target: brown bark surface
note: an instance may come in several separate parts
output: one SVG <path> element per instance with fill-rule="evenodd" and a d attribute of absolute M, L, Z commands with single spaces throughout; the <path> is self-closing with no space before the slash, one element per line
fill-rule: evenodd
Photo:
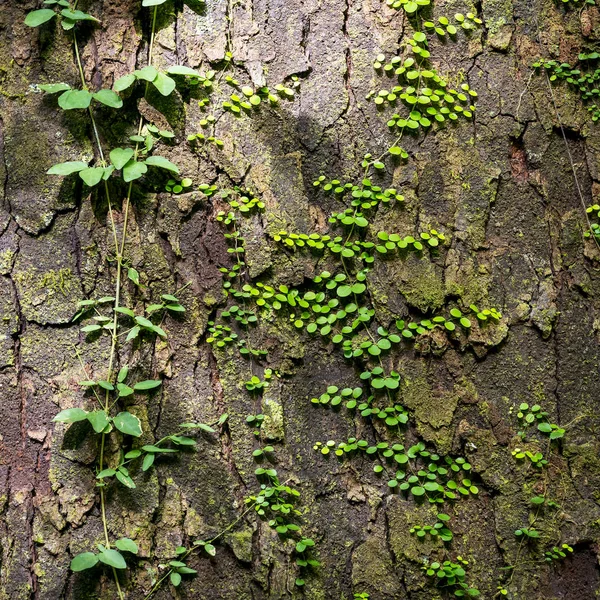
<path fill-rule="evenodd" d="M 412 415 L 405 443 L 423 440 L 441 455 L 467 456 L 481 492 L 452 509 L 454 538 L 450 553 L 469 559 L 468 581 L 491 600 L 520 553 L 508 597 L 520 600 L 591 600 L 600 594 L 598 559 L 600 531 L 599 386 L 600 252 L 583 234 L 587 224 L 545 77 L 532 73 L 531 64 L 541 56 L 574 63 L 580 50 L 600 40 L 600 12 L 594 7 L 569 9 L 551 0 L 436 0 L 433 15 L 479 12 L 484 26 L 467 37 L 431 43 L 432 63 L 455 83 L 466 79 L 478 93 L 476 118 L 403 141 L 411 156 L 407 163 L 388 167 L 379 180 L 402 190 L 406 205 L 377 216 L 372 228 L 411 234 L 429 226 L 445 232 L 449 241 L 437 254 L 375 263 L 369 277 L 370 298 L 382 322 L 434 313 L 456 302 L 497 308 L 504 314 L 499 326 L 472 330 L 469 340 L 429 336 L 388 360 L 402 376 L 401 399 Z M 252 367 L 234 351 L 216 351 L 206 343 L 207 324 L 224 304 L 219 267 L 232 264 L 216 213 L 225 206 L 196 192 L 174 196 L 158 178 L 147 193 L 136 194 L 127 254 L 147 289 L 124 286 L 129 304 L 138 307 L 191 281 L 182 298 L 187 316 L 166 323 L 170 341 L 139 348 L 122 347 L 121 362 L 135 365 L 140 378 L 166 377 L 160 393 L 134 400 L 132 408 L 144 423 L 143 443 L 152 443 L 186 420 L 214 422 L 226 411 L 230 420 L 220 435 L 200 435 L 195 451 L 158 461 L 156 470 L 134 472 L 137 490 L 111 486 L 107 508 L 111 534 L 136 540 L 141 557 L 122 579 L 128 599 L 141 599 L 177 546 L 216 535 L 243 512 L 243 497 L 257 488 L 252 454 L 256 441 L 245 421 L 246 414 L 266 413 L 280 477 L 298 483 L 304 532 L 316 540 L 321 567 L 308 577 L 304 592 L 294 587 L 297 570 L 290 550 L 263 521 L 247 517 L 220 541 L 215 559 L 195 557 L 189 562 L 199 573 L 176 590 L 165 583 L 156 598 L 252 600 L 287 598 L 350 599 L 355 592 L 370 592 L 372 600 L 444 598 L 422 573 L 422 561 L 433 549 L 408 532 L 436 512 L 386 488 L 366 460 L 340 461 L 313 451 L 315 441 L 385 438 L 385 431 L 347 413 L 315 408 L 309 400 L 330 385 L 354 385 L 358 371 L 333 347 L 299 334 L 284 316 L 256 329 L 256 345 L 271 350 L 267 363 L 282 374 L 260 400 L 243 389 Z M 44 174 L 56 162 L 94 157 L 86 115 L 57 110 L 55 100 L 36 91 L 34 84 L 78 80 L 71 45 L 58 26 L 30 29 L 22 21 L 37 1 L 0 0 L 0 555 L 1 600 L 116 598 L 110 571 L 69 572 L 70 558 L 103 540 L 94 474 L 98 445 L 85 429 L 51 423 L 58 410 L 81 404 L 79 351 L 91 372 L 105 370 L 109 338 L 90 343 L 71 321 L 78 300 L 111 294 L 114 278 L 105 198 L 74 181 Z M 250 276 L 274 283 L 297 286 L 324 267 L 306 252 L 288 252 L 268 238 L 268 231 L 324 231 L 330 212 L 341 207 L 314 190 L 312 182 L 320 176 L 360 181 L 363 154 L 384 152 L 393 139 L 366 93 L 387 85 L 371 66 L 377 53 L 394 54 L 410 28 L 405 15 L 376 0 L 270 0 L 176 2 L 161 7 L 155 56 L 158 68 L 178 63 L 205 71 L 232 51 L 235 77 L 244 85 L 279 84 L 300 77 L 296 100 L 245 118 L 220 113 L 215 134 L 225 142 L 223 150 L 195 151 L 186 141 L 204 115 L 193 96 L 179 95 L 168 105 L 153 97 L 139 108 L 149 121 L 174 130 L 177 143 L 160 148 L 195 184 L 244 185 L 256 190 L 268 204 L 265 213 L 243 222 Z M 99 89 L 146 62 L 149 14 L 137 0 L 100 0 L 81 4 L 102 21 L 80 36 L 86 80 Z M 547 509 L 537 523 L 543 540 L 521 553 L 513 530 L 528 525 L 531 497 L 544 491 L 538 471 L 512 458 L 520 442 L 514 408 L 523 402 L 540 404 L 567 433 L 550 455 L 546 492 L 561 508 Z M 594 204 L 600 177 L 600 130 L 576 94 L 559 85 L 553 89 L 585 203 Z M 103 140 L 111 148 L 134 133 L 135 101 L 123 112 L 98 111 Z M 575 554 L 559 566 L 545 565 L 542 553 L 560 542 L 572 545 Z"/>

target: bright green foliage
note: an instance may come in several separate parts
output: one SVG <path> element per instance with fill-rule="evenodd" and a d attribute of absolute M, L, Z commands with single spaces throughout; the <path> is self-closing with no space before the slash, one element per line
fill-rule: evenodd
<path fill-rule="evenodd" d="M 536 539 L 540 537 L 540 535 L 538 531 L 532 528 L 522 528 L 515 530 L 515 536 L 520 537 L 527 539 Z"/>
<path fill-rule="evenodd" d="M 57 14 L 54 10 L 50 9 L 41 9 L 30 12 L 27 16 L 26 15 L 25 24 L 31 27 L 37 27 L 41 25 L 54 18 Z"/>
<path fill-rule="evenodd" d="M 586 208 L 586 212 L 590 221 L 590 230 L 585 232 L 584 235 L 587 238 L 594 237 L 597 243 L 600 243 L 600 205 L 595 204 Z"/>
<path fill-rule="evenodd" d="M 295 541 L 294 549 L 295 561 L 301 573 L 320 566 L 320 562 L 313 555 L 315 544 L 314 540 L 303 535 L 302 530 L 296 521 L 302 514 L 295 506 L 295 502 L 300 496 L 300 491 L 293 487 L 279 482 L 275 469 L 257 468 L 256 473 L 257 478 L 267 480 L 261 485 L 259 494 L 248 496 L 244 502 L 253 507 L 257 515 L 269 525 L 278 534 L 281 539 L 291 539 Z M 301 576 L 294 581 L 299 588 L 305 585 L 305 578 Z M 261 457 L 264 452 L 271 452 L 273 447 L 262 448 L 262 453 L 255 453 L 255 458 Z"/>
<path fill-rule="evenodd" d="M 244 384 L 247 390 L 251 392 L 261 392 L 267 388 L 268 388 L 273 374 L 271 369 L 268 368 L 264 370 L 263 380 L 256 376 L 252 376 L 250 380 L 245 382 Z"/>
<path fill-rule="evenodd" d="M 388 61 L 383 53 L 378 55 L 374 63 L 375 70 L 389 77 L 395 77 L 398 85 L 370 92 L 366 99 L 373 99 L 376 105 L 382 110 L 387 106 L 394 108 L 402 105 L 406 111 L 403 115 L 396 111 L 387 121 L 390 129 L 401 137 L 404 133 L 430 128 L 434 123 L 443 124 L 447 121 L 456 121 L 459 117 L 472 118 L 475 107 L 472 103 L 478 94 L 466 83 L 461 84 L 460 89 L 453 89 L 445 78 L 441 76 L 428 63 L 429 54 L 427 34 L 416 31 L 407 44 L 413 56 L 405 57 L 397 54 Z M 408 158 L 408 154 L 395 144 L 386 152 L 393 157 Z M 430 21 L 423 24 L 433 29 L 440 35 L 445 35 L 445 31 Z M 442 16 L 441 20 L 449 33 L 456 33 L 456 27 L 448 24 L 448 20 Z M 372 163 L 376 169 L 383 170 L 386 165 L 378 159 Z M 458 14 L 455 18 L 462 19 L 463 28 L 471 22 Z M 482 22 L 470 13 L 474 22 Z"/>
<path fill-rule="evenodd" d="M 92 15 L 72 8 L 67 0 L 45 0 L 44 4 L 48 6 L 54 6 L 55 10 L 47 8 L 32 11 L 28 13 L 25 19 L 25 24 L 31 27 L 38 27 L 48 22 L 54 18 L 58 18 L 64 30 L 69 30 L 73 28 L 77 22 L 83 21 L 100 22 Z"/>
<path fill-rule="evenodd" d="M 525 459 L 529 460 L 534 467 L 542 468 L 546 466 L 548 463 L 547 459 L 545 459 L 542 453 L 538 451 L 527 450 L 523 450 L 518 447 L 512 450 L 512 456 L 519 461 L 525 460 Z"/>
<path fill-rule="evenodd" d="M 346 442 L 342 442 L 336 445 L 336 441 L 330 440 L 325 443 L 317 442 L 313 448 L 325 456 L 331 452 L 341 459 L 348 459 L 360 454 L 378 460 L 373 469 L 376 474 L 394 474 L 387 482 L 387 487 L 418 498 L 424 496 L 431 504 L 441 504 L 447 500 L 456 501 L 463 497 L 478 494 L 479 490 L 472 480 L 463 477 L 471 472 L 471 465 L 463 458 L 442 457 L 427 450 L 424 443 L 420 442 L 406 449 L 403 444 L 383 442 L 371 445 L 365 440 L 351 438 Z"/>
<path fill-rule="evenodd" d="M 574 67 L 567 63 L 563 63 L 553 60 L 541 60 L 534 63 L 533 67 L 538 70 L 544 68 L 551 82 L 564 81 L 572 89 L 579 94 L 580 98 L 587 106 L 588 111 L 592 114 L 592 121 L 596 122 L 600 117 L 600 69 L 596 68 L 592 71 L 582 65 L 578 67 Z M 579 59 L 583 62 L 589 61 L 594 64 L 599 57 L 598 52 L 593 52 L 589 54 L 580 54 Z"/>
<path fill-rule="evenodd" d="M 595 0 L 561 0 L 561 2 L 565 4 L 574 6 L 579 7 L 583 5 L 592 5 L 592 6 L 596 5 L 596 4 Z"/>
<path fill-rule="evenodd" d="M 98 562 L 98 557 L 95 553 L 89 552 L 85 552 L 75 556 L 71 561 L 70 566 L 71 570 L 75 572 L 79 572 L 94 567 Z"/>
<path fill-rule="evenodd" d="M 405 11 L 408 16 L 413 16 L 422 8 L 430 6 L 433 0 L 386 0 L 386 4 L 391 7 L 399 10 L 401 9 Z"/>
<path fill-rule="evenodd" d="M 447 560 L 442 563 L 436 562 L 429 564 L 425 564 L 422 568 L 425 572 L 427 576 L 432 578 L 439 587 L 443 588 L 455 597 L 476 597 L 480 596 L 480 592 L 475 588 L 470 586 L 465 582 L 466 574 L 465 568 L 468 566 L 468 562 L 458 555 L 455 562 Z"/>
<path fill-rule="evenodd" d="M 410 533 L 415 535 L 419 538 L 424 538 L 428 536 L 432 538 L 440 539 L 443 542 L 447 543 L 451 541 L 453 537 L 453 533 L 448 526 L 449 516 L 443 513 L 439 513 L 437 516 L 437 522 L 432 526 L 427 525 L 421 526 L 414 526 L 410 529 Z"/>
<path fill-rule="evenodd" d="M 573 553 L 573 548 L 565 543 L 559 547 L 555 546 L 549 551 L 545 552 L 545 560 L 548 562 L 556 562 L 564 560 L 569 554 Z"/>
<path fill-rule="evenodd" d="M 533 425 L 537 425 L 537 430 L 549 436 L 552 441 L 564 437 L 565 430 L 555 424 L 548 422 L 548 413 L 542 410 L 541 406 L 537 404 L 530 406 L 526 403 L 521 403 L 517 415 L 521 429 L 519 435 L 525 440 L 527 429 Z"/>

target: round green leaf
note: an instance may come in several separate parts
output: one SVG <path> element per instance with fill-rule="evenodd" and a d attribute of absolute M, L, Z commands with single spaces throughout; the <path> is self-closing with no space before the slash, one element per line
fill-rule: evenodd
<path fill-rule="evenodd" d="M 39 10 L 35 10 L 27 14 L 24 23 L 30 27 L 37 27 L 50 20 L 56 16 L 56 12 L 51 9 L 43 9 Z"/>
<path fill-rule="evenodd" d="M 111 162 L 117 170 L 121 170 L 130 160 L 134 155 L 134 150 L 130 148 L 125 149 L 123 148 L 114 148 L 110 153 L 110 158 Z"/>
<path fill-rule="evenodd" d="M 58 102 L 59 106 L 64 110 L 81 109 L 87 109 L 91 102 L 92 94 L 86 90 L 67 90 L 59 97 Z"/>
<path fill-rule="evenodd" d="M 82 409 L 78 408 L 71 408 L 62 411 L 56 415 L 52 420 L 56 422 L 68 423 L 72 423 L 85 420 L 87 419 L 88 413 Z"/>
<path fill-rule="evenodd" d="M 138 552 L 138 547 L 136 543 L 132 540 L 128 538 L 122 538 L 114 542 L 117 548 L 122 551 L 127 551 L 137 555 Z"/>
<path fill-rule="evenodd" d="M 118 569 L 126 569 L 127 567 L 126 563 L 123 557 L 117 550 L 109 549 L 105 549 L 99 553 L 99 560 L 105 564 Z"/>
<path fill-rule="evenodd" d="M 104 89 L 97 92 L 93 94 L 93 98 L 100 103 L 113 108 L 120 108 L 123 106 L 123 102 L 119 95 L 113 91 L 108 89 Z"/>
<path fill-rule="evenodd" d="M 122 412 L 113 418 L 113 423 L 116 428 L 123 433 L 136 437 L 140 437 L 142 434 L 141 422 L 138 417 L 128 412 Z"/>
<path fill-rule="evenodd" d="M 77 572 L 83 571 L 93 567 L 97 564 L 99 559 L 97 555 L 91 552 L 86 552 L 77 555 L 71 560 L 70 567 L 72 571 Z"/>
<path fill-rule="evenodd" d="M 167 159 L 161 156 L 151 156 L 145 160 L 146 165 L 159 167 L 175 173 L 179 173 L 179 168 L 173 163 Z"/>

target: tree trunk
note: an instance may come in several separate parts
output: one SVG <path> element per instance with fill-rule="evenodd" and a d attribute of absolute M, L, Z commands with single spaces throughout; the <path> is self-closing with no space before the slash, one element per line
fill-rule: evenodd
<path fill-rule="evenodd" d="M 489 600 L 504 586 L 510 599 L 591 599 L 600 593 L 599 549 L 600 495 L 598 370 L 599 250 L 587 231 L 585 206 L 594 204 L 599 180 L 600 133 L 578 95 L 562 84 L 552 87 L 557 111 L 544 72 L 533 72 L 531 64 L 542 57 L 575 64 L 579 52 L 600 40 L 600 10 L 548 0 L 436 0 L 431 15 L 477 12 L 484 24 L 454 40 L 430 36 L 431 64 L 455 86 L 467 81 L 478 94 L 475 117 L 402 139 L 409 160 L 388 162 L 372 181 L 401 191 L 406 200 L 376 213 L 368 230 L 372 238 L 381 230 L 409 235 L 437 228 L 447 238 L 437 251 L 375 260 L 368 275 L 368 294 L 379 325 L 392 328 L 396 319 L 423 319 L 459 307 L 498 308 L 503 318 L 486 326 L 473 315 L 471 332 L 426 331 L 414 342 L 381 357 L 384 365 L 400 374 L 398 397 L 410 417 L 399 435 L 357 413 L 312 404 L 330 386 L 358 386 L 360 367 L 344 358 L 339 346 L 295 328 L 288 312 L 265 316 L 247 337 L 254 347 L 270 350 L 266 359 L 248 361 L 233 348 L 207 344 L 207 327 L 231 301 L 223 294 L 221 267 L 234 265 L 217 213 L 227 209 L 226 199 L 196 191 L 171 194 L 156 173 L 134 195 L 125 260 L 141 274 L 141 288 L 128 281 L 123 288 L 126 304 L 137 310 L 190 283 L 180 295 L 186 316 L 163 321 L 169 340 L 144 345 L 121 344 L 119 364 L 129 364 L 137 379 L 163 378 L 159 393 L 123 399 L 143 424 L 142 444 L 152 444 L 187 420 L 215 424 L 224 412 L 229 417 L 216 433 L 200 433 L 195 449 L 157 460 L 153 469 L 132 468 L 134 491 L 112 482 L 105 493 L 110 537 L 131 537 L 140 553 L 120 579 L 126 598 L 144 598 L 180 546 L 218 536 L 216 557 L 193 552 L 187 564 L 199 572 L 176 588 L 166 580 L 154 597 L 208 599 L 349 598 L 367 592 L 371 599 L 429 600 L 447 597 L 422 569 L 424 558 L 468 559 L 466 581 Z M 37 1 L 0 0 L 0 401 L 0 599 L 117 598 L 111 569 L 70 572 L 71 557 L 104 542 L 96 476 L 98 437 L 80 423 L 67 426 L 51 421 L 60 410 L 89 402 L 77 382 L 105 372 L 111 339 L 89 340 L 72 320 L 79 300 L 113 295 L 115 268 L 106 196 L 73 177 L 57 178 L 45 173 L 56 162 L 99 159 L 85 111 L 61 112 L 34 84 L 79 81 L 70 38 L 56 22 L 34 30 L 22 23 Z M 244 86 L 297 85 L 294 100 L 238 117 L 218 109 L 215 135 L 224 145 L 199 148 L 186 141 L 207 114 L 193 93 L 174 92 L 175 100 L 127 98 L 124 111 L 96 110 L 103 145 L 114 148 L 136 133 L 138 107 L 148 123 L 175 132 L 175 142 L 161 142 L 161 152 L 197 185 L 249 187 L 267 205 L 264 211 L 239 220 L 245 240 L 248 279 L 271 285 L 303 286 L 324 269 L 341 272 L 339 259 L 272 241 L 278 231 L 326 233 L 330 213 L 347 207 L 312 184 L 320 176 L 360 183 L 365 152 L 377 156 L 390 147 L 389 110 L 382 114 L 366 94 L 396 84 L 372 68 L 377 54 L 393 55 L 412 33 L 406 13 L 377 0 L 265 0 L 186 2 L 175 0 L 159 6 L 154 61 L 159 70 L 178 63 L 203 71 L 222 68 L 227 51 L 234 57 L 230 74 Z M 313 450 L 314 444 L 351 438 L 425 445 L 442 456 L 466 457 L 479 492 L 454 504 L 433 505 L 391 490 L 367 457 L 345 460 Z M 146 65 L 152 13 L 137 0 L 81 2 L 102 23 L 84 28 L 78 39 L 86 80 L 93 89 L 111 88 L 115 79 Z M 259 487 L 252 450 L 271 443 L 280 480 L 298 487 L 301 533 L 313 539 L 320 566 L 307 572 L 301 587 L 293 547 L 243 504 Z M 520 404 L 539 405 L 566 434 L 554 442 L 530 429 L 523 442 L 517 413 Z M 413 526 L 434 523 L 436 511 L 450 514 L 454 538 L 448 548 L 409 533 Z M 277 372 L 263 394 L 248 393 L 243 383 L 268 366 Z M 106 451 L 111 465 L 133 445 L 111 434 Z M 566 542 L 575 551 L 563 561 L 545 562 L 543 553 Z M 540 469 L 514 449 L 541 451 L 550 464 Z M 117 231 L 122 232 L 124 186 L 115 185 Z M 514 532 L 523 527 L 537 528 L 542 538 L 525 543 Z M 261 412 L 266 418 L 257 437 L 245 418 Z M 220 103 L 234 92 L 222 79 L 214 89 Z M 547 499 L 542 509 L 530 505 L 536 495 Z"/>

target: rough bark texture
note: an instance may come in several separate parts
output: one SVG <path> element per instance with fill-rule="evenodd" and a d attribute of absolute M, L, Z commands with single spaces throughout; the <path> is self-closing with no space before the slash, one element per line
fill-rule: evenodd
<path fill-rule="evenodd" d="M 567 10 L 549 0 L 483 0 L 477 3 L 438 0 L 433 11 L 438 15 L 479 10 L 485 26 L 467 39 L 432 45 L 432 60 L 442 73 L 462 74 L 479 94 L 476 119 L 406 142 L 412 160 L 381 177 L 404 191 L 407 206 L 387 213 L 385 229 L 411 234 L 421 223 L 446 231 L 451 241 L 437 256 L 378 262 L 370 275 L 371 298 L 385 319 L 439 309 L 452 299 L 499 308 L 504 316 L 500 327 L 465 350 L 445 339 L 398 355 L 393 365 L 403 376 L 402 400 L 415 416 L 407 440 L 423 439 L 443 453 L 466 454 L 482 483 L 479 497 L 457 504 L 452 552 L 470 560 L 469 581 L 491 599 L 520 546 L 513 530 L 526 524 L 539 477 L 510 455 L 519 442 L 512 405 L 541 403 L 556 424 L 570 424 L 559 454 L 551 460 L 548 495 L 561 505 L 538 522 L 544 539 L 536 551 L 522 553 L 509 598 L 591 600 L 599 595 L 600 480 L 598 386 L 600 286 L 597 249 L 582 237 L 586 222 L 544 77 L 531 74 L 530 64 L 541 55 L 573 61 L 583 44 L 600 38 L 600 14 L 597 8 Z M 263 410 L 270 418 L 270 438 L 276 442 L 279 472 L 299 483 L 305 531 L 317 540 L 321 566 L 302 592 L 294 589 L 295 568 L 289 551 L 266 525 L 248 518 L 223 539 L 215 559 L 194 558 L 190 564 L 200 572 L 177 591 L 165 584 L 157 597 L 236 600 L 276 598 L 349 599 L 354 592 L 369 592 L 372 599 L 441 599 L 419 569 L 430 548 L 407 532 L 433 510 L 387 491 L 366 463 L 326 460 L 312 449 L 314 442 L 375 433 L 359 419 L 313 407 L 308 399 L 329 384 L 355 381 L 356 374 L 336 350 L 305 342 L 284 319 L 262 327 L 262 345 L 272 350 L 269 361 L 284 374 L 259 403 L 242 389 L 251 368 L 234 353 L 214 353 L 205 342 L 207 322 L 223 299 L 219 267 L 230 262 L 214 205 L 197 192 L 174 197 L 163 192 L 136 198 L 128 256 L 148 287 L 143 296 L 127 287 L 137 304 L 191 281 L 182 299 L 188 308 L 186 319 L 167 322 L 170 341 L 121 359 L 137 362 L 139 373 L 166 376 L 162 392 L 131 406 L 145 425 L 147 443 L 189 418 L 210 422 L 229 412 L 228 433 L 200 438 L 197 450 L 161 463 L 147 474 L 135 473 L 136 492 L 111 487 L 107 507 L 111 533 L 136 539 L 143 557 L 123 582 L 130 598 L 143 598 L 160 564 L 183 542 L 216 534 L 240 514 L 244 495 L 255 488 L 252 435 L 244 416 Z M 88 196 L 78 183 L 44 175 L 51 163 L 93 157 L 86 116 L 62 113 L 31 84 L 78 80 L 69 42 L 58 29 L 31 30 L 22 21 L 36 1 L 2 0 L 0 10 L 0 599 L 116 598 L 110 574 L 71 574 L 70 557 L 103 540 L 93 470 L 97 447 L 81 429 L 51 423 L 58 410 L 80 403 L 78 348 L 93 371 L 106 366 L 108 343 L 88 343 L 70 322 L 77 300 L 111 293 L 110 241 L 103 194 Z M 247 221 L 247 259 L 251 274 L 290 285 L 315 272 L 314 259 L 280 250 L 264 235 L 264 228 L 310 231 L 323 224 L 332 208 L 313 192 L 312 181 L 321 174 L 359 179 L 363 153 L 384 151 L 390 140 L 385 123 L 364 96 L 379 84 L 371 63 L 379 52 L 394 53 L 408 26 L 404 16 L 375 0 L 250 0 L 231 6 L 224 0 L 207 0 L 206 4 L 170 2 L 161 11 L 156 51 L 158 67 L 177 63 L 204 68 L 223 57 L 229 42 L 240 82 L 277 84 L 296 74 L 302 78 L 296 101 L 242 120 L 225 114 L 216 127 L 225 149 L 198 155 L 184 142 L 203 116 L 194 99 L 179 99 L 166 116 L 180 143 L 163 149 L 195 183 L 246 184 L 264 195 L 266 215 Z M 81 39 L 86 78 L 99 87 L 145 63 L 149 22 L 138 1 L 100 0 L 88 5 L 103 23 Z M 557 87 L 556 96 L 584 197 L 591 205 L 600 179 L 600 133 L 576 95 Z M 575 547 L 574 556 L 557 568 L 539 562 L 540 553 L 560 540 Z M 119 143 L 132 128 L 107 111 L 100 119 L 107 146 Z M 150 121 L 160 119 L 155 111 L 144 109 Z"/>

